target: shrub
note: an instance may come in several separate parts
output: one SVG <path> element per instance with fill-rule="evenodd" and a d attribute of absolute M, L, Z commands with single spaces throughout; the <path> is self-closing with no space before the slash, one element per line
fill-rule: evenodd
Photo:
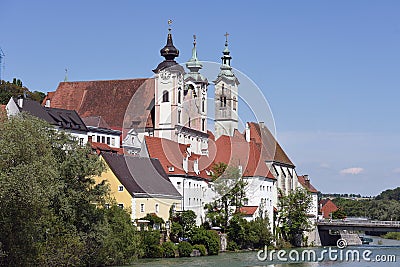
<path fill-rule="evenodd" d="M 189 242 L 183 241 L 178 244 L 178 249 L 180 257 L 189 257 L 193 250 L 192 246 Z"/>
<path fill-rule="evenodd" d="M 163 257 L 168 258 L 173 258 L 175 257 L 175 253 L 177 249 L 174 243 L 170 241 L 166 242 L 165 241 L 162 245 L 163 251 Z"/>
<path fill-rule="evenodd" d="M 239 246 L 237 245 L 235 241 L 229 241 L 227 245 L 227 250 L 231 251 L 235 251 L 239 250 Z"/>
<path fill-rule="evenodd" d="M 142 231 L 141 233 L 142 241 L 144 252 L 144 256 L 145 258 L 149 258 L 162 257 L 161 246 L 159 245 L 160 239 L 160 232 L 158 231 Z"/>
<path fill-rule="evenodd" d="M 191 239 L 192 244 L 201 244 L 205 246 L 208 252 L 208 255 L 217 255 L 219 251 L 220 247 L 220 238 L 217 232 L 213 230 L 206 230 L 202 228 L 198 228 L 193 231 L 193 236 Z"/>
<path fill-rule="evenodd" d="M 201 256 L 205 256 L 207 255 L 207 251 L 205 246 L 202 244 L 195 244 L 193 247 L 193 249 L 196 249 L 200 251 Z"/>
<path fill-rule="evenodd" d="M 148 258 L 161 258 L 163 255 L 163 249 L 161 245 L 151 245 L 149 248 L 149 249 L 145 255 Z"/>

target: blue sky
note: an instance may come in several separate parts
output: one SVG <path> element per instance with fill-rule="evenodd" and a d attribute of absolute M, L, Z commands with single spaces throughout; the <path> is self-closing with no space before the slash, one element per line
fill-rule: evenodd
<path fill-rule="evenodd" d="M 299 174 L 309 173 L 314 185 L 323 192 L 354 192 L 366 195 L 374 195 L 385 189 L 399 186 L 400 166 L 400 126 L 398 116 L 400 112 L 400 1 L 378 1 L 175 1 L 21 1 L 1 0 L 0 5 L 0 46 L 6 55 L 2 77 L 8 81 L 17 76 L 30 90 L 53 91 L 64 78 L 64 69 L 68 68 L 68 80 L 89 80 L 151 77 L 153 68 L 161 61 L 159 50 L 165 43 L 167 28 L 166 21 L 172 18 L 174 42 L 181 52 L 179 62 L 190 59 L 193 33 L 198 36 L 198 53 L 201 60 L 219 62 L 224 42 L 224 32 L 229 31 L 233 66 L 252 79 L 267 98 L 275 119 L 278 139 L 297 167 Z"/>

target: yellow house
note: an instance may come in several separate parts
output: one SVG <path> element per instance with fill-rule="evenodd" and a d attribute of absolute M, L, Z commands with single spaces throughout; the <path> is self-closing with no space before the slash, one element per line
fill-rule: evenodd
<path fill-rule="evenodd" d="M 106 180 L 109 184 L 111 189 L 111 193 L 118 205 L 130 211 L 132 222 L 144 217 L 148 214 L 154 214 L 161 218 L 166 222 L 169 220 L 169 212 L 171 207 L 180 210 L 181 200 L 182 197 L 172 184 L 162 167 L 158 159 L 146 158 L 126 155 L 122 155 L 114 153 L 103 152 L 100 154 L 106 165 L 106 169 L 100 176 L 95 178 L 97 183 Z"/>

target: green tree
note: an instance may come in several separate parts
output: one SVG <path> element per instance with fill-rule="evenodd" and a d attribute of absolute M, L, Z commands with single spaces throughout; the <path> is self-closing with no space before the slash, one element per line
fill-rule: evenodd
<path fill-rule="evenodd" d="M 232 166 L 228 166 L 224 163 L 218 163 L 213 166 L 213 177 L 214 185 L 213 189 L 219 197 L 217 200 L 212 203 L 205 206 L 207 210 L 207 218 L 212 222 L 213 226 L 220 226 L 224 232 L 227 228 L 229 219 L 233 212 L 229 208 L 229 206 L 235 206 L 236 210 L 243 206 L 243 202 L 246 200 L 245 193 L 245 187 L 247 184 L 241 176 L 239 168 Z"/>
<path fill-rule="evenodd" d="M 182 257 L 189 257 L 192 252 L 193 249 L 191 244 L 189 242 L 183 241 L 178 244 L 178 248 L 179 256 Z"/>
<path fill-rule="evenodd" d="M 346 218 L 346 214 L 343 209 L 344 208 L 339 207 L 336 211 L 332 213 L 332 219 L 342 219 Z"/>
<path fill-rule="evenodd" d="M 192 236 L 192 232 L 193 230 L 196 226 L 196 214 L 191 210 L 188 210 L 184 211 L 175 213 L 171 219 L 172 220 L 171 235 L 172 239 L 176 240 L 176 239 L 184 237 L 185 238 L 189 238 Z"/>
<path fill-rule="evenodd" d="M 105 183 L 95 184 L 93 176 L 101 173 L 104 167 L 98 156 L 92 153 L 89 146 L 81 146 L 70 135 L 57 131 L 45 122 L 25 114 L 22 114 L 3 121 L 0 125 L 0 193 L 0 243 L 4 255 L 0 259 L 0 265 L 11 266 L 20 266 L 41 265 L 45 266 L 78 265 L 100 265 L 109 262 L 126 262 L 140 254 L 139 241 L 135 236 L 135 228 L 129 221 L 129 215 L 123 210 L 106 210 L 102 208 L 108 196 L 109 188 Z M 117 242 L 124 254 L 115 255 L 113 248 Z"/>
<path fill-rule="evenodd" d="M 199 228 L 195 228 L 193 231 L 193 235 L 190 241 L 193 244 L 201 244 L 205 246 L 208 252 L 208 255 L 217 255 L 219 251 L 220 247 L 220 238 L 217 232 L 213 230 L 206 230 L 200 227 Z"/>
<path fill-rule="evenodd" d="M 7 81 L 1 80 L 0 83 L 0 104 L 4 104 L 3 105 L 7 104 L 11 97 L 15 97 L 24 96 L 30 97 L 33 100 L 37 101 L 41 103 L 46 95 L 42 92 L 36 91 L 32 92 L 28 91 L 30 90 L 24 86 L 21 80 L 14 78 L 12 83 Z"/>
<path fill-rule="evenodd" d="M 280 196 L 278 205 L 279 209 L 279 214 L 276 221 L 276 226 L 278 237 L 283 239 L 284 241 L 289 242 L 294 246 L 301 246 L 302 239 L 304 231 L 309 231 L 311 227 L 311 224 L 307 216 L 309 211 L 312 206 L 312 199 L 310 195 L 304 189 L 298 188 L 285 196 L 281 190 L 280 192 Z"/>

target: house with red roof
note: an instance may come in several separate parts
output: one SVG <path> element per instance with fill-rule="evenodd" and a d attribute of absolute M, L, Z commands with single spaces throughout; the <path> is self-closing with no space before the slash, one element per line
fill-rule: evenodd
<path fill-rule="evenodd" d="M 338 210 L 338 207 L 328 198 L 326 199 L 322 199 L 319 203 L 319 212 L 325 220 L 326 219 L 332 218 L 332 213 Z"/>

